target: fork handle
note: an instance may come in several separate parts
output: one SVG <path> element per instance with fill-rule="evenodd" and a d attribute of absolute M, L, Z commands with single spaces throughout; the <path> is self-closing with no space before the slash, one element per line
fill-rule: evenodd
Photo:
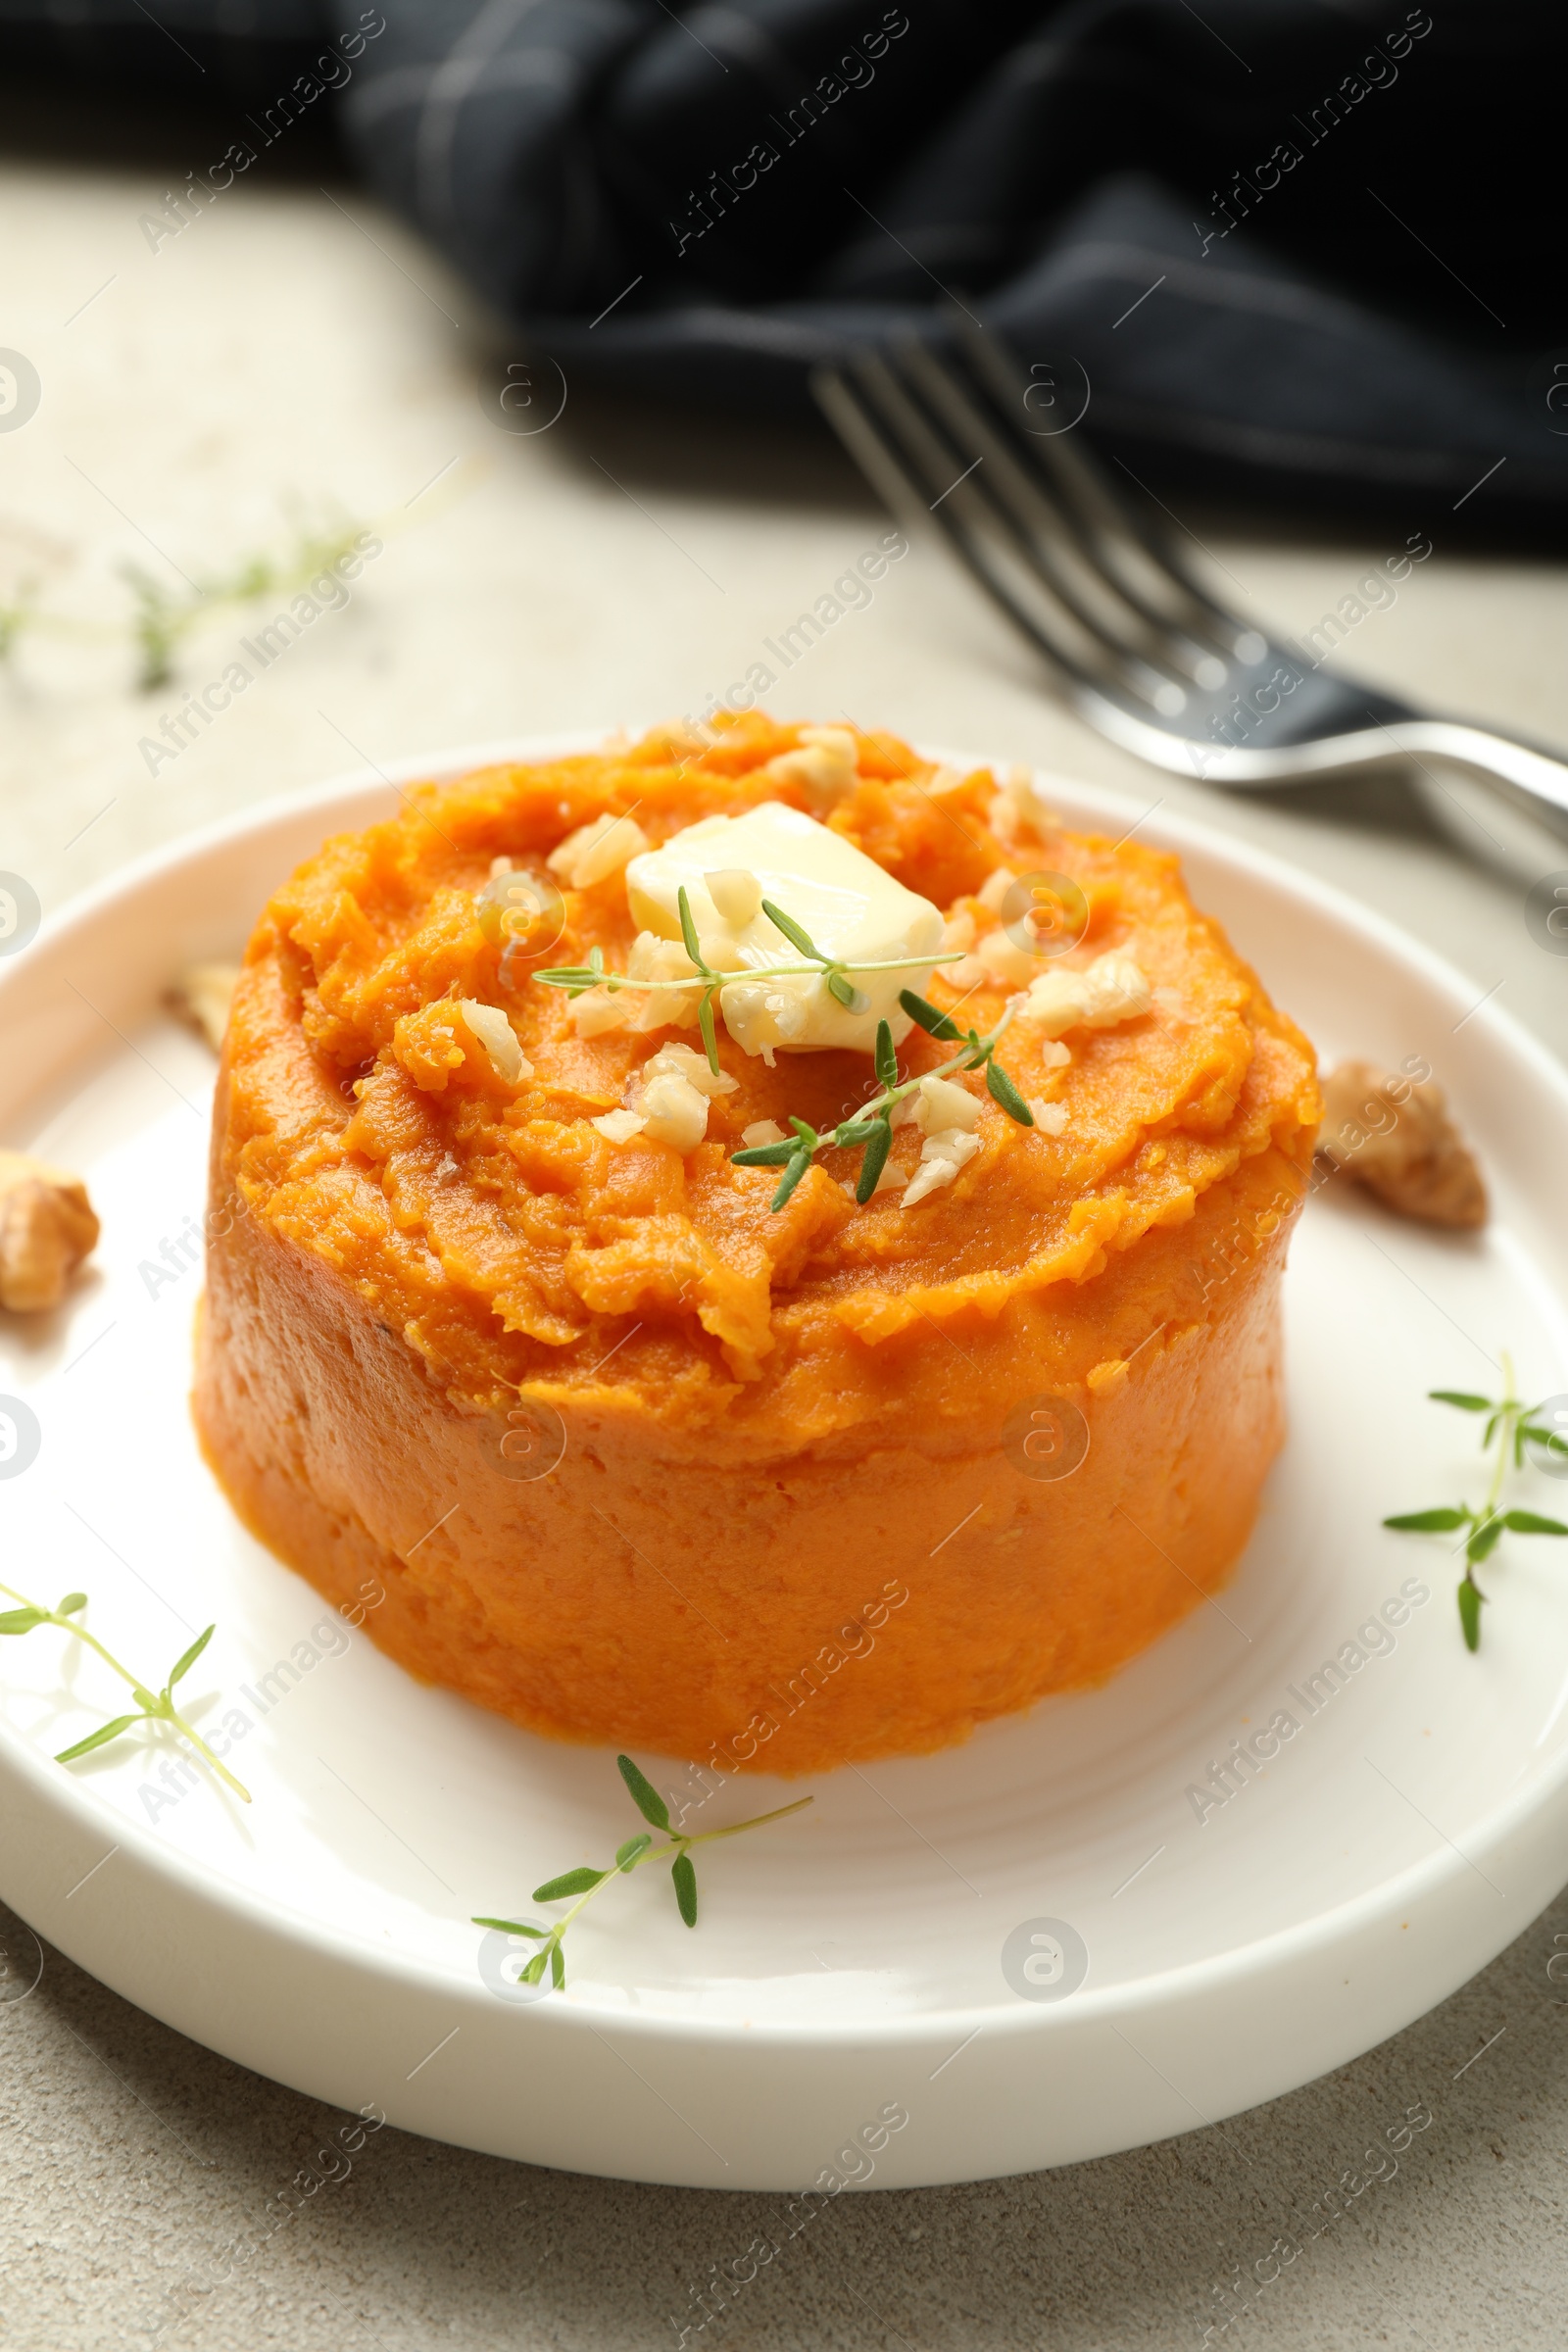
<path fill-rule="evenodd" d="M 1540 823 L 1553 836 L 1568 841 L 1568 762 L 1530 744 L 1467 722 L 1420 715 L 1387 698 L 1368 703 L 1373 727 L 1308 737 L 1267 749 L 1226 748 L 1214 750 L 1171 735 L 1165 728 L 1129 712 L 1090 688 L 1080 688 L 1074 698 L 1084 716 L 1101 731 L 1146 760 L 1178 773 L 1193 772 L 1208 783 L 1236 787 L 1304 784 L 1352 771 L 1385 768 L 1399 757 L 1445 759 L 1485 779 L 1504 802 Z"/>
<path fill-rule="evenodd" d="M 1427 753 L 1477 772 L 1502 788 L 1504 797 L 1568 839 L 1568 762 L 1507 736 L 1464 722 L 1423 717 L 1403 719 L 1397 726 L 1399 748 L 1417 755 Z"/>

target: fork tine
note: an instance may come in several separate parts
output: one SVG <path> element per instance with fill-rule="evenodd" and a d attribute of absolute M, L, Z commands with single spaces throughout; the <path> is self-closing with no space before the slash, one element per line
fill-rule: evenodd
<path fill-rule="evenodd" d="M 1225 608 L 1189 568 L 1185 557 L 1142 505 L 1136 507 L 1120 493 L 1086 448 L 1072 443 L 1066 433 L 1030 439 L 1035 464 L 1053 474 L 1100 557 L 1127 597 L 1153 624 L 1168 627 L 1174 615 L 1152 605 L 1138 577 L 1138 559 L 1192 624 L 1230 656 L 1245 662 L 1258 659 L 1259 633 Z M 1006 414 L 1021 400 L 1028 383 L 1007 346 L 961 315 L 955 313 L 955 323 L 967 359 Z"/>
<path fill-rule="evenodd" d="M 938 355 L 910 336 L 895 344 L 902 363 L 960 446 L 980 449 L 990 469 L 988 485 L 994 503 L 1010 505 L 1015 528 L 1029 539 L 1052 587 L 1086 630 L 1110 643 L 1118 654 L 1212 690 L 1224 684 L 1226 670 L 1213 655 L 1168 616 L 1153 612 L 1110 575 L 1072 511 L 1065 509 L 1055 484 L 1027 467 L 1021 447 L 1008 447 L 999 423 L 994 423 Z M 1107 609 L 1102 613 L 1087 604 L 1072 572 L 1085 574 Z"/>
<path fill-rule="evenodd" d="M 814 398 L 841 439 L 894 513 L 927 518 L 932 512 L 924 490 L 902 451 L 895 449 L 883 425 L 874 416 L 862 382 L 853 388 L 838 369 L 819 366 L 808 379 Z M 986 593 L 1028 637 L 1055 674 L 1059 686 L 1070 689 L 1076 678 L 1075 665 L 1035 617 L 972 557 L 966 540 L 954 527 L 950 517 L 936 517 L 962 564 Z"/>
<path fill-rule="evenodd" d="M 1030 634 L 1047 645 L 1058 664 L 1076 681 L 1103 690 L 1117 685 L 1162 715 L 1171 716 L 1185 705 L 1185 692 L 1174 680 L 1109 639 L 1103 625 L 1042 565 L 1037 549 L 1010 514 L 974 475 L 985 459 L 942 435 L 890 366 L 886 355 L 865 353 L 851 364 L 862 404 L 898 444 L 905 463 L 922 488 L 922 501 L 971 571 L 1015 619 L 1043 603 L 1047 621 L 1037 613 Z M 1064 616 L 1082 645 L 1063 644 L 1060 623 Z M 1029 593 L 1019 595 L 1020 579 Z"/>

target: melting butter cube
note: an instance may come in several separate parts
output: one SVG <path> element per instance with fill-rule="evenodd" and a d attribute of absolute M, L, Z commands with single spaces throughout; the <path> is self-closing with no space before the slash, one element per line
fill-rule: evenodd
<path fill-rule="evenodd" d="M 681 939 L 677 893 L 684 886 L 699 940 L 724 940 L 724 969 L 736 972 L 717 1000 L 727 1028 L 742 1050 L 771 1061 L 776 1049 L 872 1051 L 879 1020 L 887 1019 L 897 1043 L 912 1026 L 898 1003 L 901 988 L 924 992 L 933 966 L 922 960 L 909 969 L 853 974 L 856 1005 L 841 1005 L 819 975 L 804 971 L 752 980 L 746 974 L 775 964 L 807 961 L 760 908 L 768 899 L 805 931 L 823 955 L 852 963 L 933 956 L 940 952 L 943 918 L 932 903 L 906 889 L 846 839 L 783 803 L 765 803 L 736 817 L 707 818 L 629 862 L 626 871 L 627 904 L 638 926 L 667 942 Z"/>

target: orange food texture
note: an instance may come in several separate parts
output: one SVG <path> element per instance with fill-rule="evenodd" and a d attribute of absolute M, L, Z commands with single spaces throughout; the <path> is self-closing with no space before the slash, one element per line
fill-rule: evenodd
<path fill-rule="evenodd" d="M 1109 1674 L 1229 1573 L 1279 1440 L 1277 1278 L 1319 1114 L 1311 1049 L 1187 894 L 1173 857 L 1031 821 L 987 769 L 955 784 L 890 736 L 858 736 L 859 778 L 827 819 L 907 885 L 988 930 L 1000 917 L 979 896 L 998 867 L 1068 874 L 1086 894 L 1091 928 L 1067 964 L 1124 949 L 1153 985 L 1151 1012 L 1113 1029 L 1071 1031 L 1069 1060 L 1019 1020 L 999 1054 L 1022 1094 L 1065 1106 L 1062 1135 L 1017 1127 L 982 1093 L 977 1151 L 952 1185 L 906 1209 L 893 1191 L 858 1207 L 845 1191 L 858 1155 L 824 1152 L 778 1215 L 768 1210 L 776 1173 L 731 1164 L 746 1125 L 797 1114 L 829 1128 L 874 1087 L 867 1057 L 833 1052 L 750 1059 L 719 1029 L 719 1057 L 739 1086 L 710 1104 L 707 1139 L 686 1155 L 644 1137 L 613 1145 L 591 1125 L 673 1030 L 576 1037 L 564 996 L 528 978 L 540 963 L 624 962 L 633 935 L 621 875 L 561 895 L 563 928 L 530 960 L 487 937 L 477 901 L 497 858 L 548 883 L 548 852 L 596 815 L 629 813 L 654 845 L 701 817 L 799 794 L 759 772 L 801 734 L 753 713 L 699 743 L 662 731 L 623 750 L 487 771 L 412 794 L 398 817 L 330 843 L 275 895 L 254 936 L 230 1019 L 214 1143 L 214 1195 L 243 1207 L 213 1250 L 196 1405 L 209 1455 L 251 1525 L 328 1594 L 376 1572 L 389 1594 L 367 1626 L 405 1665 L 540 1731 L 786 1772 L 943 1744 L 987 1717 Z M 1059 1479 L 1018 1454 L 1018 1413 L 1046 1395 L 1081 1417 L 1088 1454 Z M 508 1088 L 452 1015 L 459 998 L 503 1007 L 533 1074 Z M 1003 1012 L 1007 983 L 964 985 L 963 1018 L 987 1029 Z M 910 1075 L 951 1052 L 916 1030 L 901 1050 Z M 894 1164 L 913 1167 L 920 1135 L 896 1137 Z M 946 1005 L 960 994 L 939 971 L 929 994 Z"/>

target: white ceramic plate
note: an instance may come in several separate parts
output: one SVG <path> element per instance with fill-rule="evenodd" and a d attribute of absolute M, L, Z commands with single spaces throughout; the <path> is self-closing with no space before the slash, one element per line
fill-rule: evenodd
<path fill-rule="evenodd" d="M 1382 1531 L 1380 1517 L 1475 1482 L 1475 1424 L 1422 1401 L 1431 1385 L 1490 1387 L 1504 1347 L 1536 1395 L 1568 1389 L 1560 1171 L 1568 1159 L 1565 1073 L 1454 973 L 1364 911 L 1236 844 L 1175 821 L 1144 828 L 1183 853 L 1193 887 L 1325 1053 L 1430 1059 L 1485 1156 L 1496 1212 L 1484 1238 L 1449 1238 L 1396 1221 L 1360 1198 L 1314 1201 L 1296 1240 L 1288 1287 L 1291 1440 L 1234 1584 L 1101 1691 L 1049 1701 L 943 1755 L 822 1776 L 806 1816 L 713 1852 L 698 1933 L 680 1926 L 662 1874 L 616 1886 L 573 1934 L 567 1992 L 524 2001 L 469 1915 L 514 1914 L 544 1876 L 606 1855 L 635 1825 L 609 1752 L 547 1743 L 405 1677 L 238 1528 L 196 1451 L 186 1407 L 213 1060 L 158 1004 L 188 959 L 237 951 L 268 890 L 327 834 L 388 812 L 396 785 L 557 743 L 481 746 L 263 808 L 140 864 L 0 965 L 0 1123 L 6 1138 L 84 1170 L 105 1227 L 94 1269 L 56 1319 L 5 1328 L 0 1387 L 37 1415 L 38 1458 L 0 1483 L 6 1581 L 50 1599 L 80 1584 L 109 1645 L 159 1680 L 195 1628 L 220 1628 L 189 1686 L 210 1724 L 237 1705 L 249 1724 L 233 1755 L 255 1804 L 179 1784 L 166 1750 L 142 1733 L 68 1769 L 49 1758 L 117 1700 L 105 1672 L 53 1630 L 5 1643 L 0 1658 L 0 1891 L 39 1932 L 126 1997 L 233 2059 L 351 2110 L 374 2102 L 404 2128 L 507 2156 L 650 2180 L 739 2188 L 948 2182 L 1087 2158 L 1226 2117 L 1345 2062 L 1443 1998 L 1535 1917 L 1560 1884 L 1568 1807 L 1568 1596 L 1554 1544 L 1507 1545 L 1479 1659 L 1461 1648 L 1444 1545 Z M 1261 1775 L 1200 1821 L 1187 1788 L 1282 1708 L 1302 1727 Z M 1431 1592 L 1313 1714 L 1296 1692 L 1414 1577 Z M 800 1794 L 800 1785 L 748 1779 L 711 1799 L 708 1824 Z M 1052 782 L 1066 815 L 1120 832 L 1129 818 L 1107 795 Z M 1568 1489 L 1530 1473 L 1536 1508 L 1561 1507 Z M 1020 1997 L 1019 1954 L 1046 1980 Z"/>

